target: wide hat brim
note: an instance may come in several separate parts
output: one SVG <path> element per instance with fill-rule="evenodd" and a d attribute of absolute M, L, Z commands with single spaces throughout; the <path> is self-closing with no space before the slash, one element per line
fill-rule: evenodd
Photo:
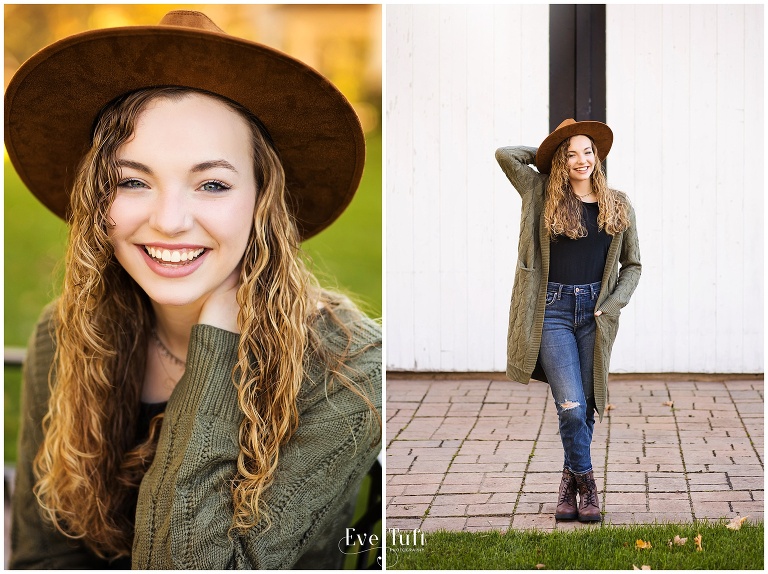
<path fill-rule="evenodd" d="M 365 140 L 358 116 L 346 98 L 325 77 L 307 65 L 270 47 L 224 34 L 199 12 L 214 30 L 173 25 L 137 26 L 96 30 L 74 35 L 48 46 L 27 60 L 13 77 L 5 93 L 5 145 L 10 158 L 25 186 L 58 217 L 66 218 L 71 188 L 78 164 L 89 147 L 95 118 L 105 105 L 122 94 L 148 87 L 181 86 L 217 93 L 240 104 L 255 114 L 266 127 L 277 149 L 285 169 L 288 197 L 301 239 L 308 239 L 332 223 L 347 207 L 359 185 L 365 161 Z"/>
<path fill-rule="evenodd" d="M 611 148 L 613 140 L 612 130 L 604 123 L 596 121 L 583 121 L 577 122 L 570 118 L 563 121 L 541 144 L 536 152 L 535 164 L 539 172 L 548 174 L 551 170 L 552 160 L 559 145 L 565 140 L 576 135 L 587 135 L 595 142 L 600 160 L 604 160 Z"/>

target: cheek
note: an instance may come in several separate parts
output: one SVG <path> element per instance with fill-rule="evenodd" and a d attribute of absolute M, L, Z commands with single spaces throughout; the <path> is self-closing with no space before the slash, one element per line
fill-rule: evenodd
<path fill-rule="evenodd" d="M 110 236 L 114 233 L 118 236 L 129 231 L 140 224 L 147 216 L 145 207 L 135 198 L 129 198 L 118 195 L 114 200 L 108 212 L 108 223 L 114 228 L 110 232 Z"/>
<path fill-rule="evenodd" d="M 128 227 L 127 218 L 128 213 L 123 204 L 117 197 L 108 212 L 108 217 L 107 221 L 108 225 L 108 235 L 113 244 L 118 247 L 117 243 L 126 236 L 126 228 Z"/>
<path fill-rule="evenodd" d="M 251 236 L 254 223 L 254 217 L 255 201 L 249 201 L 244 204 L 238 215 L 238 234 L 240 238 L 240 242 L 242 249 L 243 253 Z"/>
<path fill-rule="evenodd" d="M 214 211 L 210 211 L 207 215 L 208 224 L 217 230 L 217 234 L 221 242 L 227 242 L 242 255 L 250 237 L 253 224 L 253 214 L 255 201 L 251 198 L 244 198 L 241 200 L 229 203 L 221 208 Z"/>
<path fill-rule="evenodd" d="M 250 211 L 245 207 L 238 217 L 236 221 L 230 219 L 229 224 L 233 229 L 235 236 L 235 240 L 238 247 L 237 248 L 241 256 L 245 250 L 252 231 L 253 224 L 252 209 Z"/>

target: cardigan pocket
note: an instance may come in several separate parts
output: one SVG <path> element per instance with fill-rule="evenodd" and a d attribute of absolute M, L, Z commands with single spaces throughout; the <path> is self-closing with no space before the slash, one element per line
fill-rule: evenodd
<path fill-rule="evenodd" d="M 610 316 L 617 318 L 620 316 L 623 305 L 611 294 L 606 297 L 604 301 L 601 302 L 599 307 L 596 310 L 602 311 L 602 314 Z"/>
<path fill-rule="evenodd" d="M 602 313 L 601 315 L 595 316 L 597 331 L 601 341 L 601 346 L 604 353 L 609 353 L 615 340 L 619 325 L 619 313 L 614 314 Z"/>
<path fill-rule="evenodd" d="M 522 261 L 518 260 L 518 265 L 515 274 L 512 295 L 513 304 L 516 298 L 514 294 L 527 293 L 528 289 L 527 285 L 534 273 L 534 270 L 525 267 Z M 520 302 L 518 299 L 518 305 Z"/>
<path fill-rule="evenodd" d="M 519 259 L 518 260 L 518 269 L 525 272 L 530 273 L 536 270 L 534 269 L 536 268 L 530 267 L 523 261 Z"/>

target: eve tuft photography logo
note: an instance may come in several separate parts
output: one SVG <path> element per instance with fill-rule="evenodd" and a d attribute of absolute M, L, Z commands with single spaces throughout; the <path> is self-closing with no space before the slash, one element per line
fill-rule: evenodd
<path fill-rule="evenodd" d="M 419 529 L 405 530 L 397 528 L 388 528 L 386 539 L 387 555 L 386 553 L 388 567 L 396 565 L 399 560 L 401 553 L 408 552 L 423 552 L 426 546 L 426 537 L 424 532 Z"/>
<path fill-rule="evenodd" d="M 346 528 L 345 533 L 345 537 L 340 539 L 337 544 L 338 549 L 342 554 L 349 555 L 357 555 L 365 553 L 373 552 L 380 547 L 380 537 L 376 534 L 369 534 L 362 532 L 358 532 L 353 528 Z M 380 568 L 382 564 L 381 556 L 376 556 L 376 563 Z"/>

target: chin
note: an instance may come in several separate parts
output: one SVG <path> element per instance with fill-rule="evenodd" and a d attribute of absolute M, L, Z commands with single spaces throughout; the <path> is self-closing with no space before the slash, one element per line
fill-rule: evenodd
<path fill-rule="evenodd" d="M 143 289 L 151 301 L 156 305 L 174 307 L 183 307 L 192 305 L 201 299 L 201 295 L 181 292 L 177 290 L 170 292 L 163 290 L 149 289 L 151 290 Z"/>

